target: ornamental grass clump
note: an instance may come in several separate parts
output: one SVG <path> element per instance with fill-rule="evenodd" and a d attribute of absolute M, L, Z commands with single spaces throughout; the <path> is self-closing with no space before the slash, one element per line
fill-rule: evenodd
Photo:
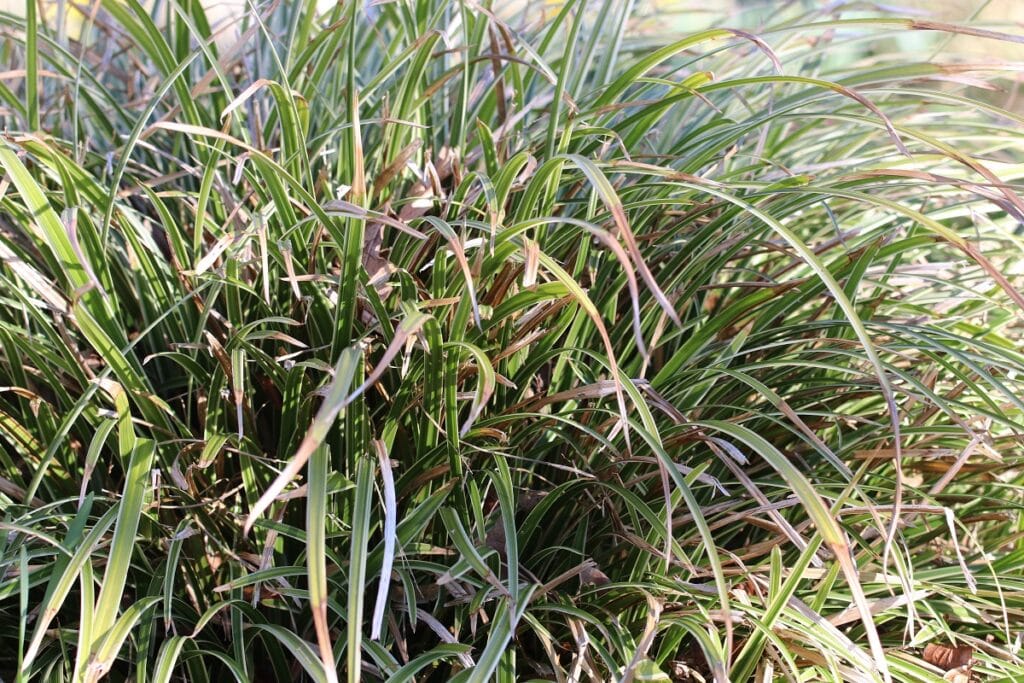
<path fill-rule="evenodd" d="M 946 38 L 963 34 L 999 47 L 1024 41 L 1019 31 L 910 18 L 856 3 L 808 12 L 788 3 L 759 24 L 741 17 L 686 36 L 634 32 L 632 1 L 572 1 L 520 16 L 491 2 L 267 3 L 251 6 L 233 29 L 211 25 L 200 2 L 99 0 L 72 34 L 28 2 L 27 16 L 0 15 L 0 49 L 10 65 L 0 83 L 0 515 L 0 676 L 5 681 L 249 681 L 780 680 L 891 681 L 1020 680 L 1024 599 L 1022 266 L 1022 116 L 1012 110 L 1018 64 L 956 60 Z"/>

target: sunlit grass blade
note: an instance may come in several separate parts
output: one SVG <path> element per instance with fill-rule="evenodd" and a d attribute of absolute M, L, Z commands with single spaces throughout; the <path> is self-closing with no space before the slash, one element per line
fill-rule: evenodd
<path fill-rule="evenodd" d="M 328 621 L 326 559 L 327 488 L 329 454 L 328 448 L 322 444 L 314 447 L 309 464 L 307 491 L 307 518 L 306 522 L 307 564 L 309 584 L 310 602 L 324 674 L 328 683 L 332 683 L 337 680 L 334 663 L 333 651 Z"/>
<path fill-rule="evenodd" d="M 333 377 L 322 403 L 299 448 L 286 467 L 278 476 L 249 513 L 245 527 L 246 534 L 251 529 L 256 520 L 270 505 L 299 472 L 316 449 L 321 445 L 338 414 L 342 410 L 352 382 L 360 356 L 358 349 L 350 348 L 343 352 L 333 370 Z"/>

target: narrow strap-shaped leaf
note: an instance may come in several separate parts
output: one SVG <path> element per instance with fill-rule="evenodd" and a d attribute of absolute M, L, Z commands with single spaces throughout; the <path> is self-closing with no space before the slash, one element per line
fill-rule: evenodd
<path fill-rule="evenodd" d="M 494 459 L 497 470 L 489 473 L 498 498 L 500 517 L 498 523 L 502 525 L 504 538 L 507 572 L 507 583 L 510 604 L 509 617 L 514 622 L 521 607 L 525 607 L 521 602 L 519 582 L 520 573 L 518 540 L 515 520 L 516 506 L 510 469 L 504 457 L 497 455 Z"/>
<path fill-rule="evenodd" d="M 93 626 L 96 639 L 103 638 L 114 623 L 124 595 L 124 589 L 135 546 L 135 538 L 143 512 L 144 500 L 150 479 L 150 472 L 155 452 L 155 443 L 148 439 L 138 439 L 132 453 L 121 499 L 101 589 L 95 609 Z"/>
<path fill-rule="evenodd" d="M 392 568 L 394 563 L 397 539 L 397 505 L 393 472 L 391 462 L 385 444 L 380 441 L 374 441 L 381 477 L 384 507 L 383 550 L 378 582 L 378 586 L 371 627 L 371 640 L 380 640 L 386 610 L 388 605 L 388 589 L 391 583 Z"/>
<path fill-rule="evenodd" d="M 22 673 L 29 671 L 41 645 L 50 624 L 62 606 L 74 584 L 79 578 L 83 565 L 90 561 L 93 552 L 117 517 L 119 510 L 119 504 L 111 507 L 77 545 L 76 549 L 66 566 L 62 567 L 60 572 L 53 574 L 45 596 L 41 603 L 35 629 L 22 663 Z"/>
<path fill-rule="evenodd" d="M 189 639 L 187 636 L 172 636 L 163 643 L 157 656 L 152 678 L 152 683 L 171 683 L 173 672 L 182 651 Z"/>
<path fill-rule="evenodd" d="M 334 376 L 327 389 L 327 393 L 299 448 L 286 467 L 250 510 L 243 531 L 247 534 L 255 522 L 299 472 L 317 447 L 322 444 L 334 422 L 343 407 L 361 355 L 357 348 L 349 348 L 342 352 L 334 369 Z"/>
<path fill-rule="evenodd" d="M 322 663 L 309 643 L 298 636 L 291 630 L 275 624 L 259 623 L 251 623 L 248 627 L 263 632 L 272 636 L 281 643 L 302 667 L 315 683 L 328 683 Z"/>
<path fill-rule="evenodd" d="M 309 471 L 309 482 L 307 486 L 307 510 L 306 525 L 307 539 L 306 558 L 309 583 L 310 603 L 323 669 L 328 683 L 334 683 L 337 679 L 334 663 L 333 649 L 328 625 L 326 559 L 327 481 L 328 476 L 329 450 L 325 445 L 321 444 L 314 449 L 310 460 Z"/>
<path fill-rule="evenodd" d="M 373 486 L 374 461 L 365 454 L 360 454 L 357 459 L 356 468 L 356 476 L 355 501 L 353 505 L 351 525 L 352 530 L 348 579 L 347 626 L 347 672 L 349 682 L 358 682 L 361 677 L 363 616 L 365 600 L 364 590 L 366 579 L 366 547 L 370 533 Z M 380 580 L 388 580 L 382 576 Z"/>
<path fill-rule="evenodd" d="M 86 683 L 93 683 L 106 675 L 133 628 L 144 615 L 159 603 L 160 598 L 156 596 L 151 596 L 136 602 L 129 607 L 99 641 L 96 645 L 86 669 L 85 678 Z"/>

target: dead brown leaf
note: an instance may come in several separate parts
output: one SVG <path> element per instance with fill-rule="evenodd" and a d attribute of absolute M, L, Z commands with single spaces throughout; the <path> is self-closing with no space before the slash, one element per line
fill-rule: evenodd
<path fill-rule="evenodd" d="M 595 564 L 589 564 L 584 567 L 580 573 L 580 581 L 582 585 L 590 585 L 601 586 L 610 583 L 610 578 Z"/>
<path fill-rule="evenodd" d="M 958 646 L 953 646 L 931 643 L 924 648 L 923 659 L 928 663 L 947 671 L 970 665 L 974 650 L 971 646 L 966 645 Z"/>

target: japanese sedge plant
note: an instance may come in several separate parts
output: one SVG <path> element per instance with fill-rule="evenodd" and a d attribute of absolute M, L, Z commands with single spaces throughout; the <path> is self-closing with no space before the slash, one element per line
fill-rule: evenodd
<path fill-rule="evenodd" d="M 929 51 L 893 53 L 893 38 L 968 34 L 998 45 L 1024 41 L 1018 34 L 832 6 L 820 14 L 789 6 L 756 27 L 742 21 L 687 36 L 631 33 L 632 1 L 565 2 L 542 15 L 511 16 L 486 3 L 410 0 L 388 3 L 270 3 L 251 7 L 235 32 L 212 28 L 199 2 L 100 1 L 73 35 L 28 16 L 2 15 L 0 108 L 6 133 L 0 148 L 0 675 L 5 681 L 114 680 L 824 680 L 940 681 L 944 672 L 922 658 L 925 644 L 968 645 L 985 680 L 1017 680 L 1024 590 L 1021 351 L 1021 115 L 1000 106 L 1018 71 L 1013 64 L 967 64 Z"/>

